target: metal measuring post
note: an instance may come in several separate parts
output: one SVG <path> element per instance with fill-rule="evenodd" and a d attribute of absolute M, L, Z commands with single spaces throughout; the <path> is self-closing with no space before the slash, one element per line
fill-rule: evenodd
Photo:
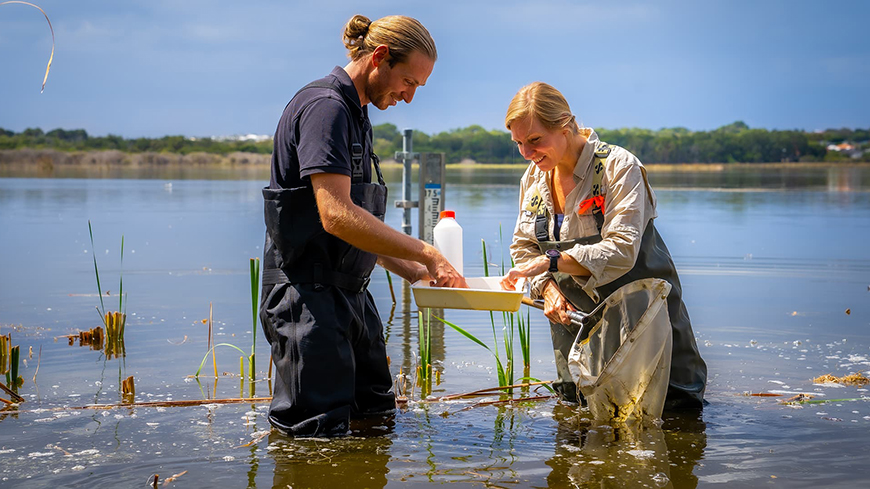
<path fill-rule="evenodd" d="M 445 207 L 445 176 L 446 160 L 445 153 L 421 153 L 420 157 L 419 194 L 419 239 L 433 245 L 433 230 L 439 219 L 440 213 Z"/>
<path fill-rule="evenodd" d="M 412 147 L 413 129 L 404 129 L 403 134 L 403 152 L 395 152 L 395 159 L 403 161 L 403 183 L 402 200 L 395 201 L 395 207 L 404 209 L 402 223 L 402 230 L 406 235 L 411 235 L 411 209 L 418 206 L 418 201 L 410 201 L 411 195 L 411 167 L 412 161 L 420 154 L 412 152 Z"/>

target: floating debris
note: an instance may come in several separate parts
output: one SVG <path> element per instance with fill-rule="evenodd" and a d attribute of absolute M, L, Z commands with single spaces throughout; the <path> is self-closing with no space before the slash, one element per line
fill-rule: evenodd
<path fill-rule="evenodd" d="M 135 393 L 135 389 L 134 380 L 133 376 L 129 376 L 128 378 L 122 381 L 122 395 L 125 401 L 132 403 L 134 402 Z"/>
<path fill-rule="evenodd" d="M 801 393 L 780 402 L 783 404 L 799 403 L 810 400 L 815 398 L 815 396 L 807 394 Z"/>
<path fill-rule="evenodd" d="M 180 473 L 176 474 L 175 474 L 167 478 L 163 481 L 163 485 L 165 486 L 174 481 L 188 472 L 187 470 L 184 471 Z"/>
<path fill-rule="evenodd" d="M 849 308 L 848 307 L 845 311 L 846 315 L 850 315 L 851 313 L 851 309 Z"/>
<path fill-rule="evenodd" d="M 69 346 L 73 346 L 77 339 L 80 346 L 89 346 L 91 350 L 100 351 L 102 350 L 105 337 L 103 329 L 100 325 L 90 330 L 82 331 L 76 334 L 61 336 L 67 338 Z"/>
<path fill-rule="evenodd" d="M 852 374 L 840 377 L 837 377 L 830 374 L 826 374 L 813 379 L 813 383 L 818 384 L 832 383 L 845 385 L 862 387 L 870 383 L 870 380 L 860 372 L 857 372 Z"/>
<path fill-rule="evenodd" d="M 105 347 L 105 353 L 108 359 L 117 358 L 121 358 L 125 356 L 125 351 L 124 336 L 126 320 L 126 314 L 119 312 L 106 312 L 105 317 L 106 333 L 107 339 Z"/>

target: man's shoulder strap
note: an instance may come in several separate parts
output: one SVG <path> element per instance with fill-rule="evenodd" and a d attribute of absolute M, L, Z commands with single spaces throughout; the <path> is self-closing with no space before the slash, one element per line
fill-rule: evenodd
<path fill-rule="evenodd" d="M 362 182 L 363 178 L 362 159 L 363 161 L 363 147 L 359 140 L 357 131 L 353 130 L 353 125 L 351 125 L 351 143 L 350 147 L 352 163 L 352 183 Z M 316 80 L 301 88 L 293 97 L 294 100 L 299 94 L 308 89 L 318 88 L 331 90 L 338 95 L 338 99 L 344 106 L 350 116 L 351 114 L 350 107 L 341 90 L 333 84 L 324 80 Z M 321 97 L 316 97 L 304 104 L 299 110 L 300 113 Z"/>

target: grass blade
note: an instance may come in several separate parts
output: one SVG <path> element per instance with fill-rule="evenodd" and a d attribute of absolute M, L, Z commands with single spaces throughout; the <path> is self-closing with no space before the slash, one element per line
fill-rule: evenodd
<path fill-rule="evenodd" d="M 231 347 L 239 351 L 243 356 L 246 353 L 240 348 L 232 344 L 226 343 L 220 343 L 209 349 L 204 356 L 198 369 L 194 375 L 195 377 L 199 377 L 201 371 L 210 353 L 214 359 L 213 351 L 219 346 Z M 215 365 L 215 374 L 217 377 L 217 370 Z"/>
<path fill-rule="evenodd" d="M 105 314 L 105 309 L 99 275 L 96 257 L 95 252 L 93 235 L 91 222 L 88 220 L 89 231 L 93 257 L 95 272 L 96 280 L 98 287 L 98 294 L 100 299 L 101 307 L 101 314 L 104 318 Z"/>
<path fill-rule="evenodd" d="M 250 377 L 253 382 L 255 375 L 255 359 L 256 341 L 258 329 L 257 327 L 258 313 L 258 303 L 260 275 L 260 262 L 259 258 L 250 258 L 251 278 L 252 317 L 252 346 L 249 361 L 249 367 Z"/>
<path fill-rule="evenodd" d="M 121 245 L 120 260 L 120 270 L 119 275 L 120 273 L 119 296 L 119 307 L 118 311 L 124 311 L 123 304 L 123 300 L 124 296 L 123 291 L 123 268 L 124 246 L 124 235 L 122 235 Z"/>
<path fill-rule="evenodd" d="M 483 256 L 484 272 L 484 276 L 487 277 L 489 276 L 488 261 L 485 241 L 481 238 Z"/>
<path fill-rule="evenodd" d="M 434 318 L 449 326 L 467 338 L 483 347 L 493 355 L 497 363 L 497 369 L 499 382 L 499 386 L 510 385 L 505 383 L 506 381 L 506 375 L 504 367 L 498 355 L 485 344 L 471 333 L 460 327 L 448 321 L 437 316 L 433 315 Z"/>
<path fill-rule="evenodd" d="M 435 315 L 433 315 L 434 318 L 449 326 L 467 338 L 471 340 L 479 345 L 483 347 L 492 353 L 492 350 L 484 343 L 476 337 L 471 333 L 456 325 L 450 322 Z"/>
<path fill-rule="evenodd" d="M 385 269 L 385 270 L 390 292 L 393 305 L 397 304 L 396 303 L 396 298 L 395 294 L 392 280 L 391 275 L 389 271 Z"/>

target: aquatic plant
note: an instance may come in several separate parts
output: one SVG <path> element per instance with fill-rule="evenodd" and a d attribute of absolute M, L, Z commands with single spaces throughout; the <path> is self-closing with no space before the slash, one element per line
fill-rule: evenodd
<path fill-rule="evenodd" d="M 212 356 L 215 378 L 218 377 L 216 354 L 216 349 L 218 346 L 222 346 L 234 348 L 242 354 L 240 361 L 240 377 L 244 379 L 244 365 L 243 360 L 246 356 L 244 351 L 242 349 L 235 345 L 228 343 L 213 344 L 213 304 L 210 303 L 209 311 L 208 326 L 207 351 L 203 358 L 199 367 L 194 375 L 194 377 L 198 378 L 205 363 L 210 354 Z"/>
<path fill-rule="evenodd" d="M 250 265 L 251 290 L 252 306 L 252 343 L 251 352 L 249 358 L 249 375 L 252 382 L 255 380 L 256 365 L 255 358 L 256 342 L 258 327 L 258 308 L 259 310 L 258 294 L 260 287 L 260 263 L 259 258 L 250 258 Z"/>
<path fill-rule="evenodd" d="M 98 294 L 101 306 L 99 310 L 106 334 L 105 353 L 108 358 L 115 358 L 125 356 L 124 336 L 126 320 L 126 310 L 125 295 L 123 289 L 123 269 L 124 247 L 124 236 L 121 237 L 119 281 L 119 304 L 118 311 L 106 311 L 105 306 L 96 256 L 92 225 L 89 219 L 88 223 L 92 252 L 96 282 L 98 287 Z"/>
<path fill-rule="evenodd" d="M 396 298 L 394 290 L 393 283 L 391 275 L 389 271 L 385 269 L 387 280 L 392 301 L 393 305 L 394 308 L 396 304 Z"/>
<path fill-rule="evenodd" d="M 426 319 L 424 324 L 422 311 L 418 312 L 418 330 L 419 356 L 417 368 L 417 383 L 421 388 L 421 398 L 425 398 L 429 391 L 431 391 L 431 377 L 432 373 L 431 356 L 431 310 L 426 308 Z"/>
<path fill-rule="evenodd" d="M 18 345 L 12 346 L 11 333 L 6 335 L 0 335 L 0 375 L 5 375 L 6 379 L 6 384 L 14 390 L 23 384 L 23 378 L 18 374 L 19 366 L 20 349 Z"/>
<path fill-rule="evenodd" d="M 494 351 L 482 341 L 472 334 L 459 326 L 451 322 L 437 316 L 433 315 L 434 318 L 449 326 L 462 335 L 481 346 L 491 353 L 497 362 L 497 370 L 499 385 L 501 387 L 509 386 L 511 383 L 507 381 L 508 377 L 508 373 L 499 356 L 497 353 L 497 349 Z"/>
<path fill-rule="evenodd" d="M 457 325 L 436 316 L 435 318 L 452 328 L 467 338 L 484 347 L 492 354 L 496 361 L 498 380 L 500 387 L 507 387 L 514 384 L 514 338 L 518 331 L 524 367 L 523 377 L 519 381 L 538 381 L 538 379 L 529 376 L 530 364 L 530 315 L 527 308 L 525 319 L 520 312 L 512 312 L 502 311 L 502 336 L 501 341 L 504 348 L 504 362 L 499 350 L 499 340 L 495 320 L 495 312 L 489 311 L 494 345 L 492 349 L 471 333 Z M 484 268 L 484 276 L 490 277 L 489 262 L 486 243 L 482 238 L 481 242 Z M 506 274 L 506 265 L 502 255 L 501 262 L 501 275 Z M 500 226 L 499 236 L 501 240 L 502 235 Z M 513 259 L 510 266 L 514 266 Z"/>

